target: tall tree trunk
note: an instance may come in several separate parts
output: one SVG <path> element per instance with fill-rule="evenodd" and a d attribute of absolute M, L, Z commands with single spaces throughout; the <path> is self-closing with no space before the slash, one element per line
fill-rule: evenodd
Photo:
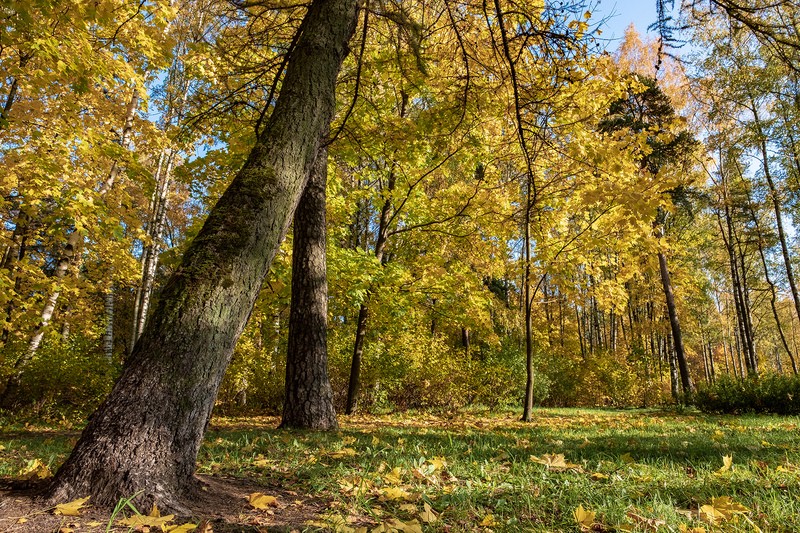
<path fill-rule="evenodd" d="M 111 505 L 123 497 L 139 494 L 140 508 L 157 499 L 161 507 L 184 511 L 183 498 L 191 497 L 199 487 L 194 477 L 197 454 L 224 372 L 288 226 L 316 156 L 322 134 L 330 121 L 335 105 L 335 82 L 355 25 L 357 0 L 315 0 L 309 8 L 282 84 L 284 88 L 249 157 L 209 215 L 203 227 L 189 247 L 180 266 L 165 285 L 157 305 L 111 393 L 92 417 L 69 458 L 57 473 L 49 490 L 50 501 L 65 501 L 90 494 L 96 505 Z"/>
<path fill-rule="evenodd" d="M 356 326 L 356 331 L 349 379 L 345 414 L 350 415 L 356 412 L 360 387 L 360 372 L 369 314 L 369 303 L 371 295 L 371 287 L 360 305 Z M 375 258 L 381 266 L 384 262 L 384 254 L 389 234 L 389 225 L 392 213 L 392 202 L 391 193 L 395 190 L 396 180 L 395 170 L 392 166 L 387 180 L 386 197 L 382 206 L 378 225 L 378 229 L 374 252 Z M 407 103 L 407 95 L 403 92 L 401 96 L 400 118 L 404 117 Z"/>
<path fill-rule="evenodd" d="M 134 306 L 134 316 L 131 349 L 143 330 L 149 312 L 151 299 L 155 285 L 155 279 L 158 265 L 161 241 L 164 233 L 172 171 L 176 154 L 171 148 L 163 153 L 156 171 L 156 187 L 153 194 L 152 206 L 148 231 L 149 242 L 145 245 L 142 256 L 141 282 L 137 288 Z"/>
<path fill-rule="evenodd" d="M 103 341 L 103 349 L 105 357 L 109 362 L 113 361 L 114 335 L 115 298 L 114 289 L 112 285 L 104 295 L 104 311 L 105 319 Z"/>
<path fill-rule="evenodd" d="M 775 217 L 778 236 L 781 248 L 787 279 L 798 319 L 800 319 L 800 294 L 797 287 L 783 223 L 781 209 L 780 196 L 771 173 L 768 158 L 767 141 L 762 128 L 759 118 L 758 107 L 751 100 L 754 120 L 759 138 L 759 145 L 762 157 L 762 169 L 768 185 L 770 199 L 772 204 Z"/>
<path fill-rule="evenodd" d="M 321 148 L 294 216 L 293 231 L 292 280 L 286 368 L 285 395 L 281 427 L 303 428 L 325 430 L 337 429 L 338 425 L 333 403 L 333 395 L 328 375 L 327 358 L 327 320 L 326 219 L 327 149 Z"/>
<path fill-rule="evenodd" d="M 688 362 L 685 355 L 681 330 L 676 307 L 666 257 L 663 252 L 659 252 L 658 255 L 662 284 L 665 297 L 671 330 L 675 357 L 680 375 L 680 381 L 682 389 L 682 399 L 685 401 L 690 400 L 694 391 L 689 371 Z"/>
<path fill-rule="evenodd" d="M 764 272 L 764 276 L 770 291 L 770 305 L 782 345 L 790 360 L 794 374 L 797 375 L 798 371 L 794 355 L 788 344 L 781 322 L 777 307 L 777 293 L 775 284 L 771 279 L 764 249 L 763 237 L 756 212 L 751 208 L 751 215 L 754 222 L 757 234 L 757 240 L 758 248 Z M 779 363 L 781 356 L 777 355 Z"/>

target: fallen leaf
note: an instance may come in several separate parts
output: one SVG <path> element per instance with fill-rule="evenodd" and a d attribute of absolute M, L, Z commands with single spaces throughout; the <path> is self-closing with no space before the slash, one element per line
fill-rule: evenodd
<path fill-rule="evenodd" d="M 26 465 L 26 467 L 19 472 L 20 477 L 22 480 L 45 479 L 51 477 L 52 473 L 47 465 L 44 464 L 39 458 L 33 460 L 29 460 Z"/>
<path fill-rule="evenodd" d="M 487 514 L 479 524 L 479 526 L 486 527 L 492 527 L 497 525 L 493 515 L 491 514 Z"/>
<path fill-rule="evenodd" d="M 582 530 L 591 528 L 593 524 L 596 513 L 593 511 L 587 510 L 583 508 L 582 503 L 579 507 L 574 510 L 574 517 L 577 523 Z"/>
<path fill-rule="evenodd" d="M 736 515 L 743 515 L 749 511 L 749 509 L 727 496 L 712 499 L 711 503 L 700 507 L 700 513 L 704 520 L 712 525 L 729 520 Z"/>
<path fill-rule="evenodd" d="M 328 454 L 332 458 L 340 458 L 353 456 L 357 455 L 356 449 L 346 447 Z"/>
<path fill-rule="evenodd" d="M 263 494 L 263 493 L 258 492 L 250 494 L 249 499 L 249 504 L 253 507 L 257 509 L 266 509 L 272 506 L 277 506 L 277 501 L 276 497 Z"/>
<path fill-rule="evenodd" d="M 432 523 L 437 521 L 438 517 L 427 502 L 425 502 L 423 511 L 420 515 L 421 520 L 426 523 Z"/>
<path fill-rule="evenodd" d="M 79 499 L 74 500 L 70 502 L 63 504 L 59 504 L 55 506 L 54 514 L 66 516 L 78 516 L 80 515 L 79 511 L 89 499 L 88 495 L 87 497 Z"/>
<path fill-rule="evenodd" d="M 397 499 L 407 500 L 411 499 L 411 494 L 404 489 L 400 487 L 388 487 L 381 490 L 381 494 L 388 500 L 399 500 Z"/>
<path fill-rule="evenodd" d="M 386 483 L 394 485 L 398 485 L 402 483 L 402 479 L 403 469 L 400 467 L 394 467 L 390 473 L 384 475 L 383 478 Z"/>
<path fill-rule="evenodd" d="M 130 517 L 117 521 L 116 524 L 133 528 L 151 528 L 158 527 L 163 530 L 166 529 L 167 523 L 171 521 L 175 515 L 157 516 L 131 515 Z"/>
<path fill-rule="evenodd" d="M 680 524 L 679 527 L 679 531 L 682 533 L 707 533 L 707 532 L 706 528 L 702 527 L 691 527 L 687 526 L 684 524 Z"/>
<path fill-rule="evenodd" d="M 530 460 L 537 463 L 545 465 L 549 469 L 580 469 L 580 465 L 566 462 L 564 454 L 544 454 L 541 458 L 534 456 L 530 456 Z"/>
<path fill-rule="evenodd" d="M 17 521 L 18 524 L 23 524 L 27 522 L 28 520 L 28 519 L 24 517 L 20 517 Z"/>
<path fill-rule="evenodd" d="M 446 458 L 439 456 L 428 460 L 427 462 L 432 466 L 434 470 L 440 470 L 447 466 Z"/>
<path fill-rule="evenodd" d="M 181 525 L 167 526 L 165 530 L 168 533 L 184 533 L 196 530 L 198 526 L 195 524 L 190 523 L 186 523 Z M 210 533 L 209 529 L 205 530 Z"/>
<path fill-rule="evenodd" d="M 416 505 L 414 504 L 403 504 L 399 506 L 399 510 L 411 513 L 416 513 L 418 509 Z"/>
<path fill-rule="evenodd" d="M 620 460 L 627 464 L 634 464 L 635 462 L 630 453 L 626 453 L 621 456 L 620 455 Z"/>
<path fill-rule="evenodd" d="M 646 531 L 657 531 L 659 527 L 664 525 L 667 523 L 663 520 L 654 518 L 648 518 L 637 514 L 631 511 L 626 513 L 626 516 L 630 519 L 636 524 Z"/>
<path fill-rule="evenodd" d="M 726 455 L 724 456 L 723 457 L 723 466 L 717 470 L 717 473 L 723 473 L 728 471 L 731 470 L 732 466 L 732 456 L 730 455 Z"/>

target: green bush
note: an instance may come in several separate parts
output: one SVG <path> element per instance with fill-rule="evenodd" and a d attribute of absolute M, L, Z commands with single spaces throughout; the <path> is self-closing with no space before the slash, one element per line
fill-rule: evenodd
<path fill-rule="evenodd" d="M 769 374 L 764 376 L 739 379 L 726 375 L 718 377 L 713 384 L 700 387 L 695 396 L 695 404 L 703 412 L 738 414 L 750 412 L 789 415 L 800 414 L 800 376 L 788 376 Z"/>

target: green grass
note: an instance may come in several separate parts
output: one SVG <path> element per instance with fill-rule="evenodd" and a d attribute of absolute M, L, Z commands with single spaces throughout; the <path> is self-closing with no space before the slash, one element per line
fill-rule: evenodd
<path fill-rule="evenodd" d="M 634 410 L 629 411 L 550 409 L 536 411 L 533 424 L 520 423 L 516 411 L 494 414 L 474 411 L 443 418 L 423 413 L 342 418 L 342 430 L 332 433 L 275 430 L 276 419 L 254 418 L 216 418 L 199 455 L 199 472 L 245 477 L 296 492 L 299 499 L 312 495 L 325 501 L 327 526 L 342 531 L 366 526 L 369 531 L 394 518 L 407 525 L 417 519 L 424 531 L 580 531 L 573 512 L 579 505 L 595 513 L 593 531 L 647 531 L 646 519 L 660 525 L 662 531 L 678 531 L 681 526 L 720 531 L 800 531 L 800 443 L 797 417 L 757 416 L 717 416 Z M 64 458 L 76 436 L 72 433 L 44 432 L 44 427 L 10 427 L 0 430 L 0 476 L 14 476 L 35 458 L 55 469 Z M 747 509 L 741 513 L 711 526 L 698 509 L 726 495 Z M 573 468 L 550 468 L 530 458 L 562 453 Z M 426 503 L 439 518 L 429 524 L 420 519 Z M 724 456 L 732 456 L 733 468 L 720 473 Z"/>

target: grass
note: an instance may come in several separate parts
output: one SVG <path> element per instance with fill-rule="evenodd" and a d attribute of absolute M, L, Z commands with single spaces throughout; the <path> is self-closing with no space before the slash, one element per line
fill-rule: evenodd
<path fill-rule="evenodd" d="M 326 503 L 327 511 L 317 525 L 344 532 L 385 527 L 409 531 L 581 531 L 574 512 L 579 506 L 595 515 L 584 515 L 584 531 L 679 531 L 683 528 L 712 531 L 800 531 L 800 443 L 797 417 L 751 415 L 734 417 L 637 410 L 623 411 L 563 409 L 536 410 L 533 424 L 520 423 L 518 412 L 493 413 L 473 411 L 442 418 L 427 413 L 342 417 L 342 430 L 331 433 L 275 430 L 275 418 L 215 418 L 199 456 L 198 472 L 247 478 L 295 492 L 300 500 L 312 495 Z M 45 426 L 10 427 L 0 430 L 0 476 L 15 476 L 36 458 L 54 470 L 65 457 L 77 434 Z M 732 468 L 723 470 L 723 456 L 732 456 Z M 721 515 L 713 521 L 709 515 L 712 505 Z M 564 455 L 566 466 L 558 467 L 557 453 Z"/>

